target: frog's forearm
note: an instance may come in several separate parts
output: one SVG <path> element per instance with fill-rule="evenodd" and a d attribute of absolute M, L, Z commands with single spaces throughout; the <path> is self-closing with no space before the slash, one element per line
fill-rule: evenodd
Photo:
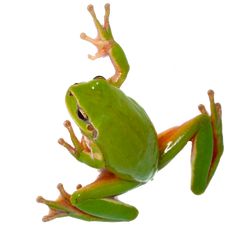
<path fill-rule="evenodd" d="M 110 48 L 109 56 L 112 63 L 115 69 L 115 74 L 111 77 L 108 79 L 114 86 L 119 87 L 120 87 L 126 78 L 129 71 L 129 65 L 125 54 L 123 50 L 119 44 L 115 42 L 111 49 Z"/>
<path fill-rule="evenodd" d="M 83 151 L 84 152 L 82 152 L 77 156 L 78 155 L 74 155 L 76 159 L 94 168 L 95 168 L 99 169 L 104 168 L 104 161 L 96 158 L 96 157 L 90 155 L 90 153 L 87 153 Z"/>
<path fill-rule="evenodd" d="M 94 168 L 98 168 L 99 169 L 104 167 L 104 162 L 103 160 L 98 153 L 93 153 L 93 151 L 91 151 L 89 152 L 83 149 L 77 149 L 76 147 L 72 147 L 71 145 L 64 141 L 62 138 L 58 140 L 59 144 L 65 147 L 77 160 L 86 164 Z"/>

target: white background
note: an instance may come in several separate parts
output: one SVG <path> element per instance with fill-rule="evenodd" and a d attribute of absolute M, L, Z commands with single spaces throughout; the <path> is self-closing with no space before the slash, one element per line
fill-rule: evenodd
<path fill-rule="evenodd" d="M 78 162 L 57 143 L 57 138 L 63 137 L 69 141 L 69 137 L 62 124 L 64 120 L 70 118 L 64 103 L 64 95 L 68 87 L 75 82 L 88 81 L 96 75 L 110 76 L 114 71 L 108 59 L 102 59 L 92 62 L 87 59 L 87 53 L 95 53 L 95 48 L 79 38 L 80 32 L 84 31 L 95 38 L 96 33 L 93 23 L 86 9 L 87 3 L 93 3 L 98 16 L 103 19 L 105 1 L 65 1 L 57 0 L 25 1 L 2 0 L 0 4 L 0 145 L 0 178 L 1 194 L 0 235 L 94 235 L 103 235 L 107 233 L 111 235 L 144 234 L 151 232 L 158 235 L 236 235 L 235 214 L 236 210 L 235 131 L 235 120 L 236 36 L 236 10 L 235 1 L 219 1 L 201 0 L 197 1 L 181 0 L 111 1 L 111 24 L 115 39 L 121 44 L 127 55 L 131 68 L 128 78 L 122 88 L 127 94 L 134 98 L 144 107 L 151 118 L 158 132 L 162 131 L 174 125 L 180 124 L 198 114 L 197 106 L 200 102 L 208 105 L 207 91 L 210 87 L 216 91 L 216 100 L 222 102 L 223 112 L 225 151 L 217 171 L 206 193 L 200 196 L 193 195 L 189 189 L 190 177 L 190 160 L 191 145 L 187 146 L 166 168 L 159 172 L 151 182 L 122 196 L 122 200 L 136 206 L 141 212 L 135 221 L 128 223 L 90 223 L 70 218 L 59 219 L 48 223 L 41 223 L 41 217 L 47 213 L 48 209 L 35 201 L 38 194 L 54 200 L 58 194 L 56 188 L 57 182 L 63 182 L 68 192 L 73 192 L 78 183 L 86 184 L 94 180 L 97 175 L 96 171 Z"/>

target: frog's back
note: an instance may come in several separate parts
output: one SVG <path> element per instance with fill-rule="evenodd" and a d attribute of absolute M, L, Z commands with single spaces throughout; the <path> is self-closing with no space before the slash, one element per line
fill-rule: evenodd
<path fill-rule="evenodd" d="M 158 152 L 157 135 L 152 123 L 143 108 L 132 99 L 126 96 L 120 89 L 110 86 L 110 87 L 107 93 L 109 98 L 105 105 L 104 112 L 101 116 L 97 124 L 99 127 L 99 134 L 97 139 L 97 143 L 101 149 L 102 153 L 103 153 L 107 169 L 122 178 L 142 182 L 148 181 L 154 174 L 157 169 L 158 159 Z"/>

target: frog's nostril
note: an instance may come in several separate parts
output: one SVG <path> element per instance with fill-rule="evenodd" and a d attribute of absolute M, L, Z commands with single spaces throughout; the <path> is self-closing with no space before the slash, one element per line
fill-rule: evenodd
<path fill-rule="evenodd" d="M 68 93 L 69 96 L 73 96 L 72 92 L 70 90 Z"/>

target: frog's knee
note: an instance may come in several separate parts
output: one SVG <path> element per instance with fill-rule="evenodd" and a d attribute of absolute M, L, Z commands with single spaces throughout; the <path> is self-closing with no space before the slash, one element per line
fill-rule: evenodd
<path fill-rule="evenodd" d="M 70 201 L 72 205 L 77 207 L 79 204 L 80 201 L 81 203 L 81 193 L 78 191 L 74 192 L 71 196 Z"/>

